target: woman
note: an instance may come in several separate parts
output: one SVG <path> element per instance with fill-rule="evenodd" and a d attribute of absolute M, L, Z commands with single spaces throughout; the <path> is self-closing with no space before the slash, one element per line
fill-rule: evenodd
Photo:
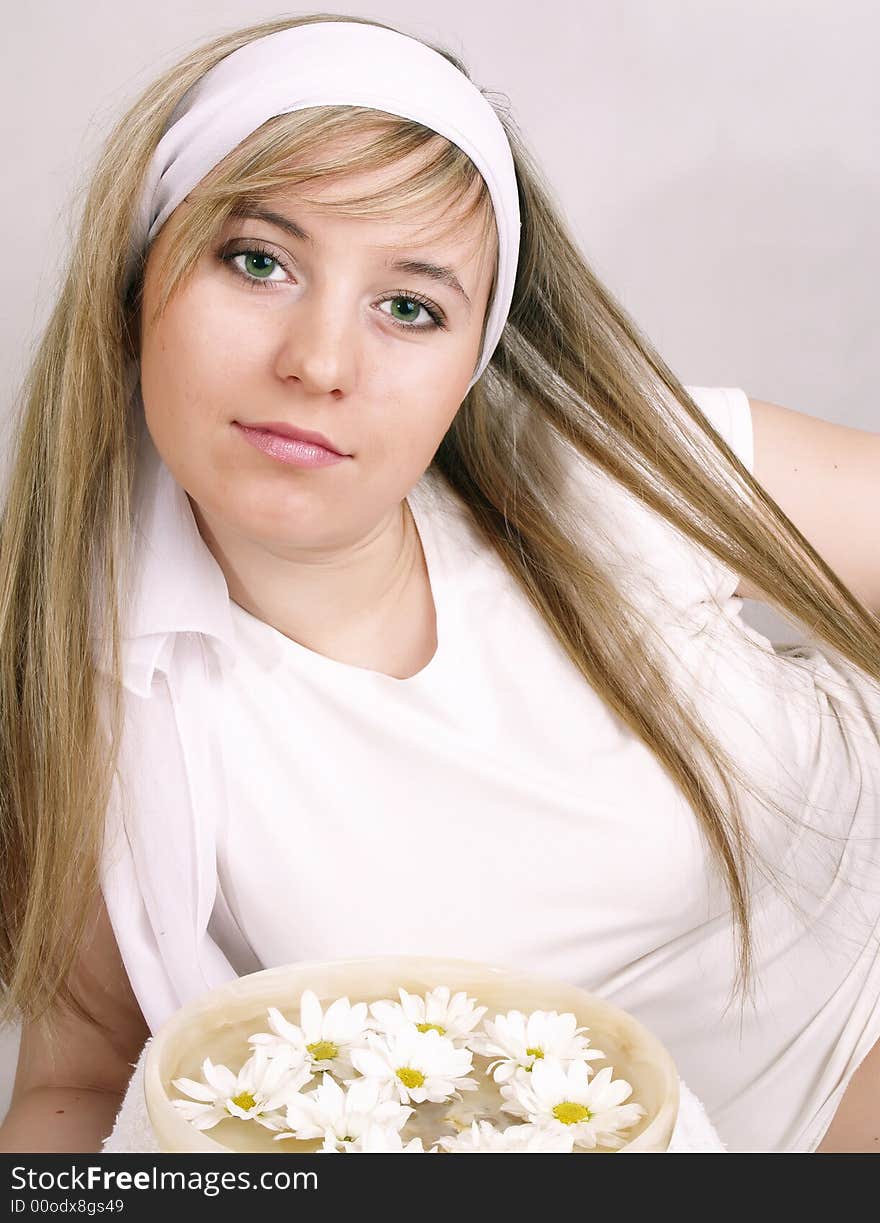
<path fill-rule="evenodd" d="M 789 484 L 778 452 L 825 463 L 831 445 L 848 473 L 877 471 L 877 439 L 748 399 L 739 388 L 684 388 L 582 261 L 509 117 L 492 108 L 455 58 L 365 19 L 320 14 L 255 25 L 199 48 L 148 89 L 112 135 L 95 177 L 67 281 L 28 380 L 2 533 L 2 967 L 7 1015 L 26 1020 L 10 1126 L 46 1125 L 52 1089 L 94 1088 L 58 1144 L 106 1133 L 142 1040 L 187 999 L 234 974 L 293 960 L 410 950 L 506 962 L 593 988 L 634 1013 L 663 1039 L 731 1150 L 813 1150 L 823 1141 L 869 1142 L 853 1125 L 880 1031 L 878 811 L 880 807 L 880 596 L 869 566 L 829 537 L 824 557 L 808 541 L 823 513 Z M 743 594 L 768 600 L 825 644 L 778 652 L 738 617 Z M 281 441 L 277 428 L 304 431 L 319 446 Z M 301 84 L 311 70 L 324 85 L 316 100 Z"/>

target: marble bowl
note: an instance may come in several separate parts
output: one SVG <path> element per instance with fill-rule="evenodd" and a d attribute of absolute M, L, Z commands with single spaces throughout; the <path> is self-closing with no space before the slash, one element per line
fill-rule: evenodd
<path fill-rule="evenodd" d="M 272 1132 L 259 1124 L 229 1117 L 207 1131 L 197 1131 L 171 1103 L 182 1096 L 171 1082 L 182 1075 L 199 1080 L 204 1056 L 237 1069 L 251 1052 L 246 1038 L 259 1031 L 268 1031 L 266 1008 L 273 1005 L 296 1023 L 302 990 L 313 989 L 324 1007 L 337 997 L 347 996 L 352 1003 L 398 998 L 398 987 L 419 995 L 439 985 L 448 985 L 453 993 L 463 990 L 489 1008 L 484 1018 L 512 1009 L 569 1011 L 576 1015 L 578 1024 L 587 1026 L 591 1046 L 603 1051 L 606 1059 L 589 1062 L 593 1073 L 611 1063 L 615 1078 L 627 1079 L 633 1090 L 626 1102 L 639 1102 L 648 1113 L 628 1131 L 630 1141 L 613 1153 L 666 1151 L 669 1144 L 679 1109 L 679 1078 L 671 1056 L 657 1038 L 629 1014 L 596 995 L 557 980 L 460 959 L 403 956 L 295 963 L 245 975 L 198 997 L 175 1013 L 153 1038 L 144 1063 L 146 1107 L 162 1152 L 310 1152 L 320 1147 L 320 1141 L 272 1140 Z M 504 1113 L 492 1118 L 502 1129 L 522 1120 Z M 575 1153 L 604 1153 L 601 1146 L 595 1151 L 576 1149 Z M 318 1076 L 304 1090 L 320 1085 Z M 462 1092 L 463 1102 L 477 1093 Z"/>

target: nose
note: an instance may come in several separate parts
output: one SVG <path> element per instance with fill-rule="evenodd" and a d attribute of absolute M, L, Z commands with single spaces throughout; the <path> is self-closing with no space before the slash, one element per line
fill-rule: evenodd
<path fill-rule="evenodd" d="M 278 374 L 285 379 L 295 378 L 312 393 L 327 393 L 335 390 L 344 391 L 350 388 L 355 373 L 358 347 L 357 332 L 358 323 L 357 308 L 341 287 L 329 286 L 323 289 L 311 287 L 285 308 L 277 356 Z"/>

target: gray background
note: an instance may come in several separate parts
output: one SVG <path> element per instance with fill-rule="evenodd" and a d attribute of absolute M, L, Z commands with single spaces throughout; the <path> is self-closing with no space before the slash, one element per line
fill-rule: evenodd
<path fill-rule="evenodd" d="M 537 6 L 512 0 L 446 0 L 443 5 L 352 1 L 319 10 L 370 16 L 458 51 L 478 85 L 505 95 L 591 265 L 687 385 L 730 385 L 825 420 L 880 431 L 875 362 L 880 177 L 878 173 L 876 48 L 880 39 L 880 8 L 870 0 L 557 0 Z M 0 57 L 0 116 L 5 154 L 0 182 L 0 221 L 6 239 L 0 273 L 0 417 L 4 479 L 8 454 L 6 428 L 13 394 L 49 313 L 93 161 L 114 120 L 144 86 L 195 44 L 241 25 L 314 9 L 271 7 L 251 0 L 125 0 L 31 0 L 8 11 Z M 0 1118 L 6 1113 L 17 1053 L 18 1032 L 0 1030 Z M 745 618 L 775 641 L 798 641 L 797 633 L 765 607 L 746 601 Z"/>

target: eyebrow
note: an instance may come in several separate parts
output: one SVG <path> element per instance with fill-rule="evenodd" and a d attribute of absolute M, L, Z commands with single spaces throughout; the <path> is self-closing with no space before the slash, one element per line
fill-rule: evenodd
<path fill-rule="evenodd" d="M 413 275 L 421 275 L 448 286 L 462 297 L 469 311 L 472 303 L 452 268 L 426 261 L 405 259 L 386 260 L 386 267 Z M 252 219 L 261 220 L 282 229 L 293 237 L 314 246 L 314 238 L 289 217 L 257 205 L 242 205 L 234 210 L 231 216 L 240 219 Z"/>

